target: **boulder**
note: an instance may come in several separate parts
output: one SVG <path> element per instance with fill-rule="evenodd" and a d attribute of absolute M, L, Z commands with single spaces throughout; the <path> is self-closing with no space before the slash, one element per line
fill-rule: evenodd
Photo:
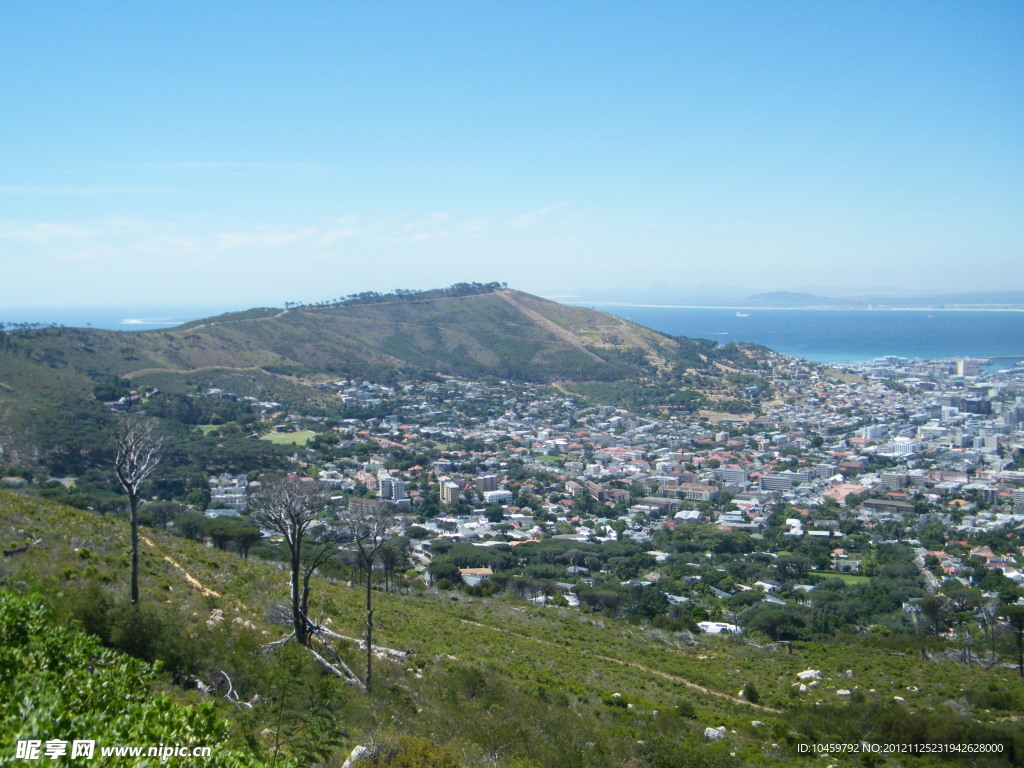
<path fill-rule="evenodd" d="M 363 754 L 367 752 L 367 746 L 357 745 L 352 751 L 341 768 L 352 768 L 357 762 Z"/>

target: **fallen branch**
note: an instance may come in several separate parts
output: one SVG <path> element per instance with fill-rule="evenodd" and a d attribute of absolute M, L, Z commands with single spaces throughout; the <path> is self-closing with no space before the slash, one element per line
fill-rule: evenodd
<path fill-rule="evenodd" d="M 307 649 L 322 666 L 341 679 L 362 689 L 365 690 L 365 684 L 349 670 L 347 674 L 333 665 L 313 649 L 307 646 Z"/>
<path fill-rule="evenodd" d="M 228 686 L 228 691 L 224 698 L 233 703 L 240 708 L 245 707 L 251 710 L 252 708 L 252 703 L 241 701 L 236 691 L 234 691 L 232 682 L 229 676 L 222 670 L 221 673 L 227 682 Z"/>
<path fill-rule="evenodd" d="M 294 639 L 296 633 L 292 632 L 281 640 L 271 642 L 261 647 L 260 652 L 266 654 L 273 650 L 275 648 L 283 645 Z"/>
<path fill-rule="evenodd" d="M 315 625 L 310 625 L 308 638 L 314 638 L 324 646 L 331 654 L 335 660 L 336 664 L 332 664 L 309 645 L 305 646 L 318 662 L 338 677 L 365 690 L 365 685 L 341 658 L 339 654 L 319 635 L 324 631 L 322 627 Z M 295 639 L 295 633 L 293 632 L 281 639 L 262 646 L 259 652 L 263 654 L 267 654 L 279 647 Z"/>
<path fill-rule="evenodd" d="M 372 652 L 380 657 L 386 657 L 402 661 L 406 660 L 408 653 L 394 649 L 373 645 Z M 341 635 L 320 625 L 316 631 L 334 639 L 355 643 L 357 643 L 361 649 L 365 649 L 365 640 Z"/>
<path fill-rule="evenodd" d="M 314 636 L 319 643 L 328 651 L 334 660 L 335 664 L 342 669 L 351 680 L 362 684 L 358 677 L 344 661 L 336 650 L 322 638 L 318 636 Z"/>
<path fill-rule="evenodd" d="M 39 538 L 27 545 L 13 549 L 5 550 L 3 551 L 4 556 L 11 556 L 22 553 L 41 543 L 43 538 Z"/>

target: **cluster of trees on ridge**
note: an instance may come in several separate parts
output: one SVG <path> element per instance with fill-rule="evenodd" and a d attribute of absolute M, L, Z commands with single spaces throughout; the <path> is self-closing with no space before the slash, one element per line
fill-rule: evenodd
<path fill-rule="evenodd" d="M 396 289 L 390 293 L 382 293 L 375 291 L 366 291 L 310 304 L 287 301 L 284 305 L 286 309 L 297 309 L 366 304 L 376 304 L 397 301 L 418 301 L 442 298 L 480 295 L 494 292 L 508 287 L 505 282 L 471 283 L 460 282 L 444 288 L 423 290 L 411 289 Z"/>

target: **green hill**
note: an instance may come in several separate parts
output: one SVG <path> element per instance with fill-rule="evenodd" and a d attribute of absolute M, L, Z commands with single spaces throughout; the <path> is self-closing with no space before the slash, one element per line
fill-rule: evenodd
<path fill-rule="evenodd" d="M 102 409 L 89 406 L 144 385 L 183 394 L 218 387 L 241 395 L 290 402 L 323 402 L 316 385 L 343 377 L 388 382 L 444 376 L 471 379 L 492 378 L 559 385 L 567 391 L 633 407 L 668 405 L 678 408 L 751 412 L 733 368 L 754 366 L 762 350 L 669 336 L 600 311 L 564 305 L 489 283 L 416 293 L 370 294 L 331 304 L 229 313 L 166 330 L 131 332 L 56 327 L 0 331 L 0 447 L 20 456 L 68 442 L 69 421 L 102 419 Z M 47 441 L 48 425 L 55 422 L 62 439 Z"/>
<path fill-rule="evenodd" d="M 372 696 L 321 672 L 303 650 L 290 645 L 270 654 L 258 649 L 285 634 L 277 617 L 287 597 L 287 576 L 274 562 L 251 561 L 154 530 L 144 531 L 141 610 L 127 608 L 127 522 L 0 491 L 1 589 L 45 595 L 59 622 L 86 629 L 117 650 L 166 665 L 156 684 L 180 704 L 214 703 L 235 725 L 224 748 L 246 750 L 267 764 L 289 755 L 301 765 L 338 765 L 354 744 L 374 744 L 381 765 L 452 766 L 754 766 L 821 765 L 821 753 L 799 747 L 832 742 L 889 742 L 995 745 L 982 765 L 1020 765 L 1023 736 L 1010 719 L 1022 704 L 1012 670 L 922 660 L 865 637 L 853 643 L 793 643 L 792 648 L 721 637 L 666 632 L 589 614 L 586 610 L 537 606 L 512 599 L 454 600 L 416 588 L 398 594 L 376 593 L 376 643 L 408 653 L 404 660 L 378 663 Z M 316 576 L 310 604 L 320 621 L 342 635 L 358 637 L 362 620 L 362 587 L 346 585 L 344 571 L 331 578 Z M 871 760 L 839 756 L 840 765 L 964 765 L 962 755 L 899 755 Z M 799 693 L 797 673 L 809 668 L 821 671 L 821 684 Z M 357 674 L 363 661 L 356 645 L 343 643 L 338 650 Z M 707 741 L 704 729 L 721 727 L 721 741 Z M 229 681 L 239 704 L 227 700 Z M 194 691 L 198 679 L 208 693 Z"/>
<path fill-rule="evenodd" d="M 186 372 L 215 368 L 253 370 L 274 374 L 303 375 L 311 372 L 396 378 L 425 373 L 478 378 L 489 376 L 534 382 L 603 381 L 650 376 L 679 363 L 702 369 L 714 355 L 714 344 L 667 336 L 606 313 L 563 305 L 516 291 L 496 287 L 486 292 L 452 296 L 434 293 L 384 296 L 378 301 L 299 307 L 282 310 L 263 309 L 214 317 L 167 330 L 135 332 L 50 328 L 5 333 L 1 353 L 12 378 L 4 388 L 17 391 L 26 385 L 32 369 L 46 368 L 48 377 L 127 376 L 137 381 L 160 372 Z M 69 382 L 53 381 L 54 388 L 68 388 Z"/>

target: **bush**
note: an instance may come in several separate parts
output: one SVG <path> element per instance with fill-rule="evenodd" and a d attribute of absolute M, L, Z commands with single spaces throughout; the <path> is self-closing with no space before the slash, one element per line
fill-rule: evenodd
<path fill-rule="evenodd" d="M 964 695 L 968 702 L 977 709 L 986 709 L 1008 711 L 1019 711 L 1022 707 L 1021 696 L 1010 687 L 1000 685 L 994 682 L 990 682 L 986 685 L 977 685 L 966 691 Z"/>
<path fill-rule="evenodd" d="M 98 639 L 75 630 L 50 625 L 51 613 L 40 598 L 25 598 L 0 590 L 0 716 L 0 729 L 13 744 L 20 740 L 94 740 L 97 748 L 125 744 L 217 746 L 210 757 L 202 761 L 207 768 L 244 768 L 259 764 L 248 755 L 227 745 L 228 722 L 218 719 L 212 701 L 198 706 L 183 706 L 152 690 L 156 669 L 151 665 L 102 648 Z"/>
<path fill-rule="evenodd" d="M 372 745 L 357 763 L 368 768 L 460 768 L 459 760 L 451 750 L 424 738 L 406 735 L 386 738 Z"/>
<path fill-rule="evenodd" d="M 760 700 L 760 693 L 752 682 L 748 682 L 743 688 L 741 692 L 744 699 L 752 703 L 758 703 Z"/>
<path fill-rule="evenodd" d="M 183 631 L 179 622 L 154 606 L 122 606 L 113 607 L 109 612 L 106 632 L 107 642 L 110 647 L 147 662 L 161 661 L 172 674 L 192 674 L 198 669 L 201 652 L 196 642 Z"/>
<path fill-rule="evenodd" d="M 688 719 L 696 719 L 697 713 L 693 704 L 687 701 L 681 701 L 676 706 L 676 712 L 680 717 Z"/>
<path fill-rule="evenodd" d="M 620 694 L 614 694 L 602 697 L 602 702 L 607 706 L 626 709 L 628 706 L 628 700 Z"/>

